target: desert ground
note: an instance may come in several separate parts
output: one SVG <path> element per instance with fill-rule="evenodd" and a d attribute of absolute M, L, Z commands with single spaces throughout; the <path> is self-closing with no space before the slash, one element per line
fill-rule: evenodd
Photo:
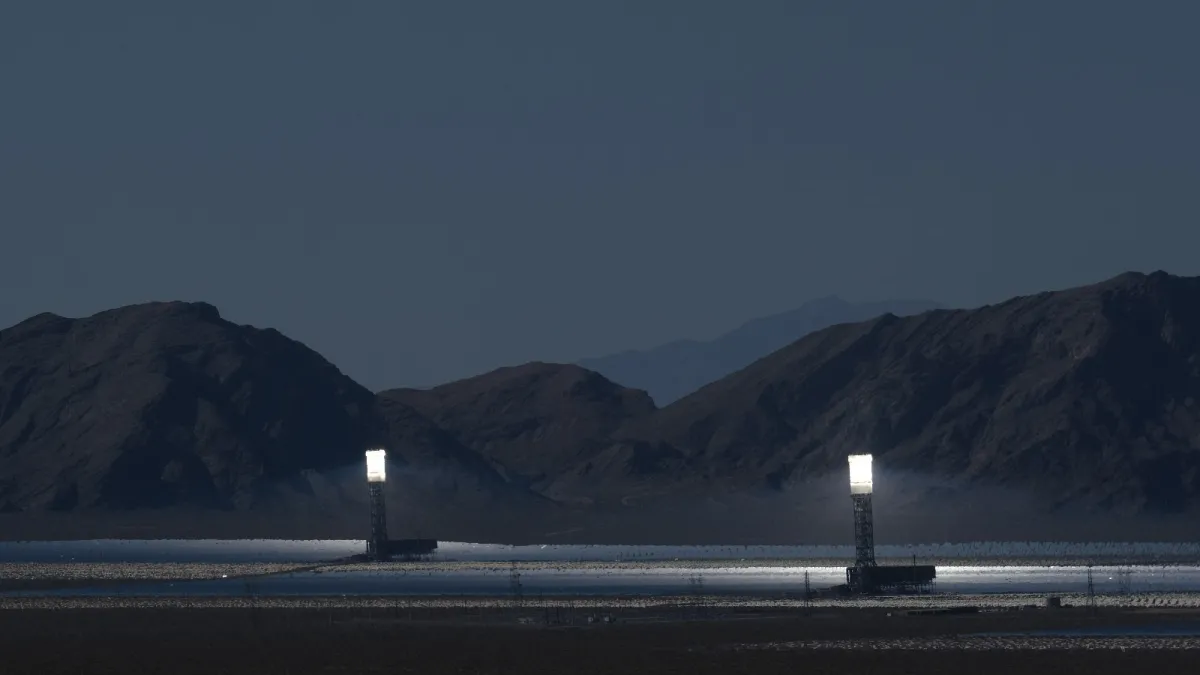
<path fill-rule="evenodd" d="M 659 609 L 614 611 L 615 623 L 586 622 L 598 613 L 581 608 L 569 615 L 503 605 L 488 610 L 375 608 L 167 608 L 64 610 L 0 609 L 0 650 L 5 674 L 104 673 L 135 675 L 143 673 L 293 675 L 344 673 L 931 673 L 1189 673 L 1200 667 L 1200 637 L 1097 638 L 975 637 L 975 633 L 1008 633 L 1041 629 L 1147 625 L 1195 625 L 1200 619 L 1196 610 L 1065 609 L 994 612 L 960 615 L 921 615 L 865 609 L 748 610 L 720 615 L 674 614 Z"/>
<path fill-rule="evenodd" d="M 565 560 L 512 563 L 484 561 L 341 564 L 260 562 L 0 562 L 0 615 L 0 673 L 240 674 L 375 673 L 920 673 L 1200 673 L 1200 593 L 1192 591 L 1100 593 L 1091 598 L 1077 592 L 1057 594 L 1065 607 L 1047 609 L 1045 593 L 947 593 L 869 598 L 820 597 L 806 600 L 794 592 L 752 595 L 695 592 L 665 595 L 542 596 L 536 593 L 491 596 L 293 595 L 260 592 L 257 580 L 299 573 L 307 575 L 343 570 L 376 573 L 487 569 L 504 574 L 511 568 L 531 571 L 547 565 L 604 569 L 727 566 L 731 561 L 582 562 Z M 140 593 L 139 585 L 223 578 L 236 579 L 243 593 L 224 595 Z M 99 592 L 55 595 L 53 589 L 95 586 Z M 740 564 L 770 565 L 782 562 L 756 560 Z"/>

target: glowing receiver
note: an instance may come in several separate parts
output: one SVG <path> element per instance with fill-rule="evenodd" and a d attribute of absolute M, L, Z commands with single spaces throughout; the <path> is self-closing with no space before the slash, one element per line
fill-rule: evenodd
<path fill-rule="evenodd" d="M 366 461 L 367 479 L 369 483 L 381 482 L 385 482 L 386 478 L 386 451 L 382 449 L 365 451 Z"/>
<path fill-rule="evenodd" d="M 873 457 L 869 454 L 848 455 L 851 494 L 871 494 L 873 489 L 872 468 Z"/>

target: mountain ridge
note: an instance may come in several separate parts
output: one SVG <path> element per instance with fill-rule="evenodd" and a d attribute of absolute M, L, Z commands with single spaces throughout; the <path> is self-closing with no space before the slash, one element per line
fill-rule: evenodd
<path fill-rule="evenodd" d="M 1200 280 L 1159 274 L 1125 275 L 1095 285 L 1016 298 L 974 310 L 939 310 L 904 319 L 889 315 L 863 323 L 842 325 L 812 334 L 721 381 L 664 408 L 649 428 L 635 428 L 630 434 L 687 448 L 691 453 L 718 459 L 740 449 L 739 460 L 756 457 L 783 473 L 832 471 L 850 450 L 874 452 L 897 468 L 919 468 L 936 462 L 940 473 L 973 482 L 1039 482 L 1050 472 L 1058 480 L 1053 489 L 1066 490 L 1063 500 L 1094 499 L 1109 507 L 1123 501 L 1172 512 L 1194 503 L 1200 444 L 1200 372 L 1197 368 L 1200 324 L 1186 314 L 1186 305 L 1200 298 Z M 1083 484 L 1106 485 L 1105 477 L 1085 460 L 1094 451 L 1107 469 L 1137 476 L 1135 483 L 1090 489 Z M 1134 448 L 1151 445 L 1140 430 L 1158 429 L 1157 446 L 1172 448 L 1162 457 L 1152 452 L 1130 455 L 1113 444 Z M 1064 465 L 1060 455 L 1079 457 L 1077 466 Z M 1177 406 L 1189 412 L 1172 426 Z M 1020 462 L 1024 470 L 1013 475 L 1009 462 Z M 1089 476 L 1087 480 L 1073 479 L 1069 468 Z M 1140 363 L 1140 379 L 1128 364 Z M 1142 416 L 1166 416 L 1165 423 Z M 1037 431 L 1022 432 L 1033 421 Z"/>
<path fill-rule="evenodd" d="M 660 409 L 644 392 L 573 364 L 529 363 L 422 390 L 366 391 L 315 352 L 275 331 L 231 324 L 205 303 L 154 303 L 110 310 L 80 320 L 40 314 L 0 332 L 0 510 L 21 514 L 186 508 L 322 515 L 362 510 L 361 450 L 376 443 L 389 448 L 389 487 L 410 531 L 509 532 L 515 537 L 601 527 L 646 533 L 721 530 L 775 537 L 839 525 L 845 454 L 875 452 L 895 527 L 927 527 L 938 518 L 961 523 L 1020 507 L 1023 519 L 1070 511 L 1128 516 L 1194 513 L 1200 505 L 1200 316 L 1200 278 L 1128 273 L 1096 284 L 1016 298 L 972 310 L 935 309 L 904 317 L 889 313 L 812 332 Z"/>
<path fill-rule="evenodd" d="M 644 350 L 626 350 L 604 356 L 582 359 L 577 364 L 605 375 L 609 379 L 630 387 L 647 391 L 659 406 L 665 406 L 720 378 L 730 374 L 812 332 L 837 324 L 865 320 L 887 313 L 910 315 L 943 307 L 938 303 L 921 300 L 893 300 L 853 303 L 832 295 L 810 301 L 795 309 L 749 320 L 711 340 L 678 339 Z"/>
<path fill-rule="evenodd" d="M 337 471 L 361 462 L 361 449 L 373 445 L 395 444 L 394 461 L 425 465 L 452 464 L 490 489 L 503 490 L 507 483 L 483 468 L 488 464 L 458 446 L 431 422 L 396 405 L 379 408 L 374 394 L 357 384 L 317 353 L 273 329 L 261 329 L 229 323 L 208 303 L 164 302 L 127 306 L 75 320 L 41 313 L 0 333 L 0 502 L 25 509 L 134 508 L 180 505 L 225 509 L 247 507 L 266 497 L 267 486 L 309 471 Z"/>

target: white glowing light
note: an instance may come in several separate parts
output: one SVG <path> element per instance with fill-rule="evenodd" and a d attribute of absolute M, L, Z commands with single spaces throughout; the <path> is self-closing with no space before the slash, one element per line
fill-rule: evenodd
<path fill-rule="evenodd" d="M 367 476 L 368 482 L 384 482 L 386 479 L 386 451 L 382 449 L 366 450 L 366 460 Z"/>
<path fill-rule="evenodd" d="M 848 455 L 851 494 L 870 494 L 873 488 L 872 469 L 873 456 L 869 454 Z"/>

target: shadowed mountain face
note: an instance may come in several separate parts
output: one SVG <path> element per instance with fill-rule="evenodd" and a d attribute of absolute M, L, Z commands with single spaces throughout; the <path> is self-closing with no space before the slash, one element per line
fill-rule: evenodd
<path fill-rule="evenodd" d="M 630 351 L 578 361 L 579 365 L 595 371 L 616 382 L 647 391 L 660 406 L 669 404 L 709 383 L 732 373 L 814 331 L 838 324 L 864 321 L 889 313 L 899 316 L 911 315 L 939 308 L 938 304 L 926 301 L 895 300 L 879 302 L 851 303 L 834 296 L 807 303 L 795 310 L 754 320 L 711 341 L 678 340 L 645 351 Z"/>
<path fill-rule="evenodd" d="M 595 378 L 604 394 L 586 399 L 591 408 L 566 393 L 570 382 L 586 381 L 585 371 L 573 367 L 539 365 L 501 371 L 426 392 L 405 392 L 406 399 L 472 450 L 530 480 L 533 489 L 558 500 L 594 504 L 644 504 L 665 499 L 722 499 L 731 494 L 817 495 L 816 483 L 844 471 L 847 453 L 874 452 L 882 468 L 925 477 L 895 499 L 916 504 L 940 495 L 954 501 L 983 489 L 1008 490 L 1016 500 L 1047 511 L 1073 507 L 1148 513 L 1180 512 L 1194 507 L 1200 482 L 1200 324 L 1200 280 L 1131 273 L 1093 286 L 1021 298 L 974 310 L 937 310 L 903 318 L 891 315 L 816 331 L 658 411 L 632 392 Z"/>
<path fill-rule="evenodd" d="M 622 423 L 651 414 L 656 408 L 645 392 L 618 386 L 596 373 L 577 366 L 535 363 L 503 369 L 427 390 L 398 389 L 381 393 L 381 400 L 406 403 L 451 433 L 459 442 L 491 460 L 509 479 L 541 487 L 570 467 L 585 461 L 608 444 L 608 439 Z"/>
<path fill-rule="evenodd" d="M 378 443 L 389 448 L 389 487 L 402 516 L 394 526 L 401 532 L 492 532 L 509 522 L 513 538 L 549 536 L 554 530 L 629 533 L 659 541 L 720 531 L 726 540 L 801 540 L 805 533 L 846 532 L 845 455 L 873 451 L 894 531 L 916 532 L 936 521 L 940 533 L 1001 521 L 1012 527 L 1045 513 L 1163 514 L 1195 511 L 1200 485 L 1200 279 L 1129 273 L 1097 285 L 1015 299 L 975 310 L 937 310 L 903 318 L 892 315 L 818 330 L 660 410 L 643 391 L 626 388 L 580 366 L 532 363 L 421 391 L 404 389 L 371 395 L 315 353 L 274 331 L 230 324 L 204 304 L 162 303 L 123 308 L 76 321 L 44 314 L 0 332 L 0 511 L 189 506 L 264 510 L 276 507 L 302 521 L 340 508 L 357 515 L 364 509 L 362 450 Z"/>
<path fill-rule="evenodd" d="M 1041 496 L 1050 507 L 1074 502 L 1131 510 L 1177 511 L 1196 505 L 1200 474 L 1200 279 L 1129 273 L 1098 285 L 1022 298 L 975 310 L 936 311 L 909 318 L 886 316 L 868 322 L 837 326 L 811 335 L 674 404 L 646 422 L 633 421 L 624 434 L 671 445 L 736 486 L 792 483 L 842 467 L 849 452 L 873 452 L 884 466 L 923 472 L 963 483 L 1013 487 Z"/>
<path fill-rule="evenodd" d="M 213 307 L 200 303 L 154 303 L 107 311 L 79 321 L 43 314 L 0 332 L 0 503 L 11 509 L 129 508 L 179 506 L 234 508 L 267 502 L 279 492 L 311 493 L 306 477 L 315 473 L 360 474 L 363 448 L 379 444 L 395 445 L 394 464 L 448 468 L 456 477 L 493 488 L 506 485 L 479 457 L 464 450 L 440 429 L 414 411 L 395 406 L 377 407 L 375 396 L 339 372 L 315 352 L 273 330 L 261 330 L 224 321 Z"/>
<path fill-rule="evenodd" d="M 426 390 L 400 389 L 380 393 L 380 400 L 408 404 L 449 432 L 457 441 L 486 458 L 508 480 L 565 503 L 589 503 L 587 490 L 572 490 L 576 474 L 600 474 L 614 462 L 635 472 L 637 466 L 625 467 L 626 462 L 637 462 L 633 457 L 615 457 L 611 437 L 622 424 L 650 415 L 656 409 L 646 392 L 622 387 L 593 372 L 574 365 L 534 363 L 504 369 Z M 613 481 L 620 482 L 623 476 L 615 476 Z"/>

